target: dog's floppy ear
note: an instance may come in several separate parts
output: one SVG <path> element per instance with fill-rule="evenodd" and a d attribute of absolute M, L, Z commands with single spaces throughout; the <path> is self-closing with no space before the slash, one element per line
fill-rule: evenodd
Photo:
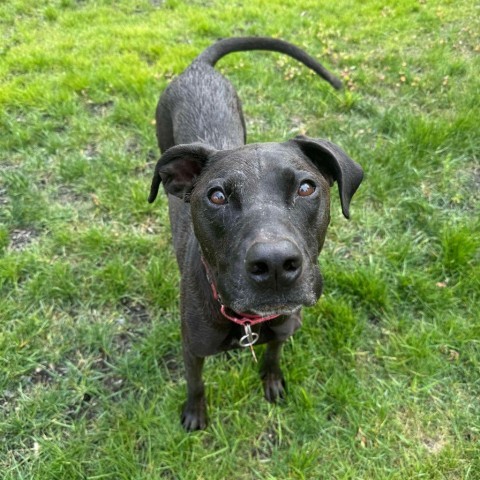
<path fill-rule="evenodd" d="M 186 193 L 190 191 L 194 183 L 195 179 L 199 176 L 209 157 L 217 151 L 206 144 L 197 144 L 186 144 L 174 146 L 166 151 L 157 162 L 152 180 L 148 202 L 151 203 L 155 200 L 161 182 L 163 182 L 166 191 L 170 194 L 183 199 Z"/>
<path fill-rule="evenodd" d="M 354 161 L 337 145 L 329 141 L 321 139 L 315 139 L 304 136 L 298 136 L 290 141 L 297 144 L 302 151 L 331 182 L 337 181 L 339 189 L 342 211 L 345 217 L 349 219 L 349 207 L 351 199 L 359 186 L 363 178 L 363 169 Z"/>

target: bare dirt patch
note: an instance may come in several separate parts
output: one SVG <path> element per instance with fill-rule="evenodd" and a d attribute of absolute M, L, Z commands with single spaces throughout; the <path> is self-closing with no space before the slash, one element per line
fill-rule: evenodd
<path fill-rule="evenodd" d="M 22 251 L 26 249 L 39 235 L 39 234 L 35 229 L 31 228 L 26 228 L 22 229 L 15 229 L 11 232 L 10 237 L 9 249 L 13 251 Z"/>
<path fill-rule="evenodd" d="M 142 304 L 136 301 L 126 297 L 121 300 L 121 303 L 125 314 L 131 323 L 136 324 L 142 324 L 150 322 L 150 316 L 148 312 L 146 307 Z"/>

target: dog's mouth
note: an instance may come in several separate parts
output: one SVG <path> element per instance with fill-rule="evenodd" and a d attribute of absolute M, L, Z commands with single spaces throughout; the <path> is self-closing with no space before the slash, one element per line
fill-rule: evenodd
<path fill-rule="evenodd" d="M 309 282 L 305 282 L 286 292 L 272 294 L 268 292 L 259 292 L 247 289 L 236 275 L 233 283 L 221 278 L 220 282 L 215 281 L 207 262 L 202 256 L 202 262 L 205 268 L 207 278 L 212 290 L 213 298 L 219 302 L 223 315 L 238 323 L 247 321 L 250 319 L 255 322 L 264 321 L 282 316 L 287 316 L 297 313 L 304 306 L 313 306 L 321 295 L 321 275 Z"/>
<path fill-rule="evenodd" d="M 291 315 L 300 309 L 302 305 L 292 304 L 285 305 L 265 305 L 249 308 L 244 310 L 240 309 L 235 309 L 224 306 L 225 311 L 229 316 L 239 320 L 244 319 L 257 319 L 270 317 L 274 318 L 281 316 Z"/>
<path fill-rule="evenodd" d="M 288 316 L 297 312 L 303 307 L 307 307 L 316 304 L 320 295 L 312 289 L 305 288 L 300 292 L 296 291 L 292 292 L 288 295 L 278 295 L 274 296 L 262 295 L 249 295 L 234 297 L 232 298 L 227 295 L 219 297 L 221 302 L 230 315 L 236 318 L 241 317 L 248 318 L 249 316 L 258 317 Z"/>

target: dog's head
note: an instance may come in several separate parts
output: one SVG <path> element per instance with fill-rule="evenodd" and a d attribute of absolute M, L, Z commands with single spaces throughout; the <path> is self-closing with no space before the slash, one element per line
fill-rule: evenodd
<path fill-rule="evenodd" d="M 322 278 L 316 261 L 323 245 L 330 218 L 330 187 L 337 181 L 343 213 L 348 219 L 350 200 L 363 179 L 363 170 L 343 150 L 331 142 L 301 136 L 284 143 L 251 144 L 233 150 L 219 151 L 203 144 L 178 145 L 166 151 L 156 165 L 149 201 L 155 200 L 161 181 L 168 193 L 190 202 L 194 231 L 206 262 L 209 266 L 222 302 L 233 311 L 262 315 L 291 313 L 301 306 L 315 304 L 322 291 Z"/>

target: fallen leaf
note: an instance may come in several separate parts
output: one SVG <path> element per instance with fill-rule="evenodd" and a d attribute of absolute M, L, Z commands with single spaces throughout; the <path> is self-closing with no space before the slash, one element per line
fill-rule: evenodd
<path fill-rule="evenodd" d="M 96 206 L 100 206 L 101 204 L 101 203 L 97 195 L 93 194 L 91 194 L 91 197 L 93 202 Z"/>
<path fill-rule="evenodd" d="M 362 448 L 366 448 L 367 446 L 367 438 L 363 431 L 359 428 L 355 437 L 357 441 L 359 441 Z"/>

